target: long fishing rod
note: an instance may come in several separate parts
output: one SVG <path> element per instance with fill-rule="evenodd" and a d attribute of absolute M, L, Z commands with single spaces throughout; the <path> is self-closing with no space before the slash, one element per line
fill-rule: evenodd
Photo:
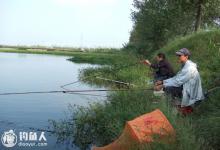
<path fill-rule="evenodd" d="M 140 63 L 138 62 L 136 62 L 136 63 L 123 66 L 124 67 L 120 67 L 110 70 L 113 71 L 117 71 L 122 69 L 125 68 L 137 65 L 138 64 Z M 65 87 L 71 85 L 81 82 L 80 78 L 79 80 L 77 80 L 73 82 L 60 86 L 61 88 L 67 90 Z M 104 72 L 100 72 L 98 73 L 97 73 L 93 75 L 85 77 L 82 79 L 86 79 L 98 76 L 98 75 L 102 75 L 103 73 Z"/>
<path fill-rule="evenodd" d="M 81 93 L 75 92 L 73 93 L 68 91 L 72 91 L 66 88 L 64 88 L 67 92 L 64 93 L 68 94 L 77 95 L 88 96 L 101 97 L 106 97 L 106 98 L 110 96 L 105 95 L 95 94 Z"/>
<path fill-rule="evenodd" d="M 87 92 L 91 93 L 89 92 L 105 92 L 109 91 L 113 92 L 122 91 L 147 91 L 151 90 L 150 91 L 154 90 L 153 88 L 145 89 L 147 88 L 143 89 L 145 88 L 141 88 L 139 89 L 110 89 L 106 90 L 108 89 L 92 90 L 71 90 L 65 91 L 67 90 L 63 91 L 65 90 L 55 91 L 38 91 L 22 92 L 18 92 L 4 93 L 0 93 L 0 96 L 7 95 L 21 95 L 36 94 L 46 94 L 61 93 L 65 93 L 69 94 L 67 93 L 78 94 L 82 94 Z"/>
<path fill-rule="evenodd" d="M 117 71 L 127 67 L 130 67 L 138 64 L 140 62 L 132 64 L 131 64 L 121 67 L 116 68 L 111 70 L 112 71 Z M 81 82 L 81 80 L 77 80 L 75 81 L 61 86 L 59 87 L 63 88 L 67 86 L 75 84 L 79 82 Z M 104 73 L 100 72 L 98 73 L 97 73 L 93 75 L 85 77 L 82 79 L 86 79 L 98 76 L 98 75 L 102 75 Z"/>
<path fill-rule="evenodd" d="M 214 87 L 208 90 L 207 89 L 206 95 L 207 95 L 218 89 L 220 89 L 220 86 L 216 86 L 218 87 Z"/>
<path fill-rule="evenodd" d="M 32 130 L 43 132 L 54 133 L 56 132 L 52 130 L 43 129 L 30 127 L 29 129 Z"/>
<path fill-rule="evenodd" d="M 107 97 L 109 96 L 105 95 L 91 94 L 79 93 L 76 92 L 72 93 L 70 93 L 68 92 L 67 94 L 82 95 L 85 96 L 89 96 L 102 97 Z"/>
<path fill-rule="evenodd" d="M 129 83 L 121 81 L 109 79 L 100 77 L 95 77 L 98 79 L 105 80 L 103 81 L 108 81 L 116 83 L 125 85 L 130 86 L 136 86 L 136 85 Z"/>

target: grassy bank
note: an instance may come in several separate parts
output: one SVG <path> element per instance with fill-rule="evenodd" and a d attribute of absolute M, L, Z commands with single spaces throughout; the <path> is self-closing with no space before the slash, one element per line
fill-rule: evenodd
<path fill-rule="evenodd" d="M 185 117 L 178 114 L 175 108 L 172 107 L 169 103 L 169 97 L 165 97 L 159 98 L 154 96 L 151 91 L 137 91 L 117 92 L 109 93 L 107 100 L 103 103 L 95 103 L 91 104 L 87 107 L 83 107 L 71 106 L 70 109 L 71 118 L 67 118 L 60 122 L 56 122 L 52 121 L 52 123 L 57 135 L 61 141 L 68 139 L 78 146 L 82 149 L 85 149 L 89 147 L 93 144 L 100 146 L 108 144 L 115 140 L 121 133 L 127 120 L 130 120 L 145 113 L 150 112 L 156 108 L 161 109 L 176 130 L 176 140 L 174 143 L 167 145 L 159 143 L 155 143 L 136 149 L 148 149 L 191 150 L 214 150 L 219 148 L 220 120 L 220 104 L 218 101 L 220 98 L 220 91 L 216 90 L 210 94 L 208 99 L 195 109 L 192 115 Z M 182 38 L 178 38 L 170 43 L 159 51 L 165 52 L 177 71 L 179 67 L 180 67 L 175 56 L 175 51 L 181 48 L 186 47 L 192 51 L 192 60 L 197 63 L 202 77 L 203 87 L 207 89 L 217 86 L 220 86 L 220 58 L 220 49 L 219 45 L 220 41 L 220 31 L 216 30 L 217 31 L 203 32 L 190 35 Z M 119 60 L 112 60 L 113 66 L 105 66 L 101 68 L 90 68 L 82 71 L 82 78 L 96 74 L 98 71 L 104 77 L 132 83 L 134 83 L 140 87 L 148 87 L 147 82 L 149 79 L 149 71 L 145 66 L 138 64 L 128 67 L 121 66 L 121 69 L 114 69 L 117 68 L 115 64 L 113 64 Z M 119 64 L 135 64 L 139 59 L 134 57 L 136 56 L 126 55 L 127 59 L 120 59 L 123 61 Z M 104 81 L 100 81 L 96 79 L 87 78 L 86 82 L 93 84 L 109 84 Z M 155 101 L 160 103 L 152 103 Z M 154 56 L 147 58 L 150 59 Z M 90 60 L 85 58 L 85 60 Z"/>

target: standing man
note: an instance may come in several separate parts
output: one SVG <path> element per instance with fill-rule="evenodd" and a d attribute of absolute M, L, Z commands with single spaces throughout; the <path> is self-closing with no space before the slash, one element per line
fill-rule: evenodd
<path fill-rule="evenodd" d="M 175 75 L 172 67 L 169 62 L 168 62 L 164 53 L 158 53 L 156 57 L 156 59 L 157 63 L 153 64 L 148 61 L 150 60 L 144 60 L 143 63 L 149 66 L 155 70 L 156 70 L 155 74 L 154 75 L 155 81 L 163 80 L 173 77 Z"/>
<path fill-rule="evenodd" d="M 160 90 L 165 87 L 165 92 L 169 93 L 173 97 L 177 96 L 181 96 L 182 97 L 181 108 L 180 108 L 183 113 L 188 111 L 192 111 L 192 107 L 196 102 L 204 99 L 201 82 L 200 75 L 197 69 L 197 65 L 190 60 L 189 59 L 190 55 L 191 55 L 188 49 L 184 48 L 176 52 L 176 54 L 178 57 L 179 62 L 183 65 L 182 66 L 181 70 L 177 73 L 177 75 L 173 77 L 166 80 L 156 82 L 155 90 Z"/>

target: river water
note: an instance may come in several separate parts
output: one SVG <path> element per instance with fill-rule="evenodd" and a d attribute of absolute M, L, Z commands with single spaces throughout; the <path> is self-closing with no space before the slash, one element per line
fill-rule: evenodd
<path fill-rule="evenodd" d="M 40 129 L 45 129 L 49 126 L 48 119 L 59 120 L 66 117 L 66 112 L 69 104 L 73 104 L 87 106 L 88 102 L 103 101 L 105 98 L 80 95 L 76 95 L 59 93 L 60 94 L 41 94 L 19 95 L 14 95 L 0 96 L 0 137 L 1 135 L 0 149 L 9 149 L 18 150 L 22 149 L 33 150 L 37 149 L 48 150 L 60 150 L 67 149 L 67 145 L 56 143 L 56 137 L 47 132 L 43 133 L 41 131 L 37 131 L 29 128 Z M 78 80 L 79 69 L 89 67 L 92 65 L 86 64 L 76 64 L 67 60 L 69 57 L 48 55 L 30 54 L 4 53 L 0 53 L 0 93 L 11 92 L 41 91 L 62 90 L 59 86 Z M 84 89 L 101 89 L 80 82 L 68 88 L 75 90 Z M 69 149 L 78 150 L 76 146 Z M 36 145 L 29 146 L 32 142 Z"/>

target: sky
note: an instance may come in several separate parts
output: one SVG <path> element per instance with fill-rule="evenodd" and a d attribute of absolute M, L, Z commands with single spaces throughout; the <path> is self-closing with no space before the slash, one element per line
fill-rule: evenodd
<path fill-rule="evenodd" d="M 58 46 L 81 47 L 93 48 L 98 47 L 113 47 L 120 48 L 124 44 L 128 42 L 129 37 L 132 26 L 131 16 L 130 16 L 132 8 L 132 0 L 0 0 L 0 44 L 9 45 L 27 45 Z"/>

